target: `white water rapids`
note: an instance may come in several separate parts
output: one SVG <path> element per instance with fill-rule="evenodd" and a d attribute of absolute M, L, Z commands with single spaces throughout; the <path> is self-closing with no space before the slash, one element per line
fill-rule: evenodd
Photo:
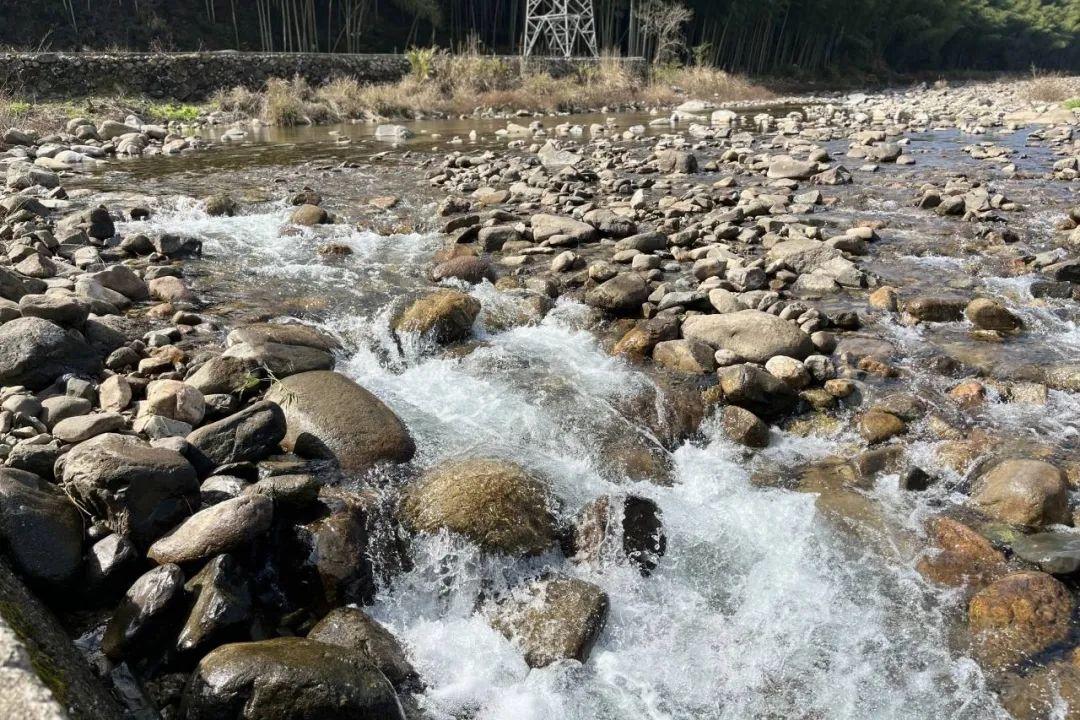
<path fill-rule="evenodd" d="M 567 516 L 600 494 L 628 491 L 650 497 L 661 507 L 669 547 L 655 572 L 645 579 L 631 568 L 574 566 L 556 554 L 522 561 L 485 556 L 458 537 L 420 537 L 411 548 L 415 566 L 382 590 L 370 612 L 402 640 L 428 688 L 420 703 L 433 717 L 495 720 L 602 719 L 700 720 L 762 718 L 1005 718 L 976 664 L 949 642 L 947 615 L 956 611 L 959 598 L 932 588 L 914 571 L 910 554 L 843 529 L 820 511 L 814 495 L 753 486 L 746 455 L 707 420 L 702 438 L 674 452 L 674 486 L 612 481 L 602 449 L 592 440 L 598 417 L 611 418 L 613 401 L 650 383 L 648 377 L 604 352 L 579 323 L 585 308 L 563 301 L 539 324 L 481 336 L 487 343 L 464 357 L 438 356 L 430 348 L 393 346 L 387 332 L 388 300 L 420 285 L 435 238 L 418 235 L 383 237 L 341 226 L 328 231 L 356 252 L 344 260 L 323 260 L 313 249 L 326 238 L 277 234 L 288 212 L 282 207 L 237 218 L 209 218 L 193 205 L 160 211 L 151 221 L 127 224 L 123 230 L 160 229 L 203 237 L 209 263 L 228 264 L 246 282 L 328 297 L 330 325 L 352 348 L 337 367 L 376 394 L 402 417 L 417 441 L 420 468 L 457 454 L 507 456 L 549 480 Z M 518 650 L 476 612 L 477 598 L 542 571 L 547 565 L 600 585 L 610 596 L 610 616 L 589 659 L 530 671 Z M 773 443 L 752 462 L 762 467 L 836 453 L 844 438 L 806 439 L 774 431 Z M 875 498 L 899 527 L 916 528 L 926 508 L 895 490 L 896 477 L 882 478 Z M 486 284 L 471 291 L 489 307 L 508 301 Z"/>

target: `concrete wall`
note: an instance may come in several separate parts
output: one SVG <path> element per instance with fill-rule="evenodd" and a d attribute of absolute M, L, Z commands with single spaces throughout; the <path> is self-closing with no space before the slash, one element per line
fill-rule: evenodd
<path fill-rule="evenodd" d="M 403 55 L 371 55 L 226 52 L 196 53 L 0 53 L 0 86 L 28 98 L 51 99 L 120 94 L 148 96 L 161 99 L 192 100 L 204 99 L 216 90 L 240 85 L 254 89 L 262 87 L 268 78 L 301 76 L 316 85 L 338 76 L 351 76 L 363 82 L 385 82 L 397 80 L 409 72 L 409 64 Z M 595 63 L 594 59 L 533 58 L 529 60 L 529 67 L 543 69 L 557 76 L 573 72 L 583 65 Z M 623 60 L 644 76 L 645 65 L 639 58 Z M 520 68 L 521 57 L 505 57 L 505 61 Z"/>

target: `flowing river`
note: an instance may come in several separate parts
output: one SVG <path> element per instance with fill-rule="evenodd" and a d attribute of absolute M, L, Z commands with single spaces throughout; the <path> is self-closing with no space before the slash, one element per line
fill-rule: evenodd
<path fill-rule="evenodd" d="M 395 174 L 372 142 L 336 143 L 326 128 L 298 131 L 188 157 L 118 164 L 82 184 L 118 196 L 138 181 L 153 205 L 153 218 L 120 227 L 121 234 L 146 230 L 178 232 L 203 238 L 205 258 L 193 265 L 196 288 L 213 309 L 245 319 L 285 314 L 316 322 L 345 340 L 337 367 L 385 401 L 405 421 L 418 446 L 418 469 L 458 455 L 506 456 L 551 481 L 564 520 L 600 495 L 629 492 L 653 499 L 661 510 L 668 551 L 649 578 L 624 564 L 572 565 L 553 555 L 523 560 L 490 557 L 455 536 L 427 536 L 411 544 L 411 568 L 384 584 L 369 612 L 402 639 L 427 688 L 418 703 L 434 718 L 514 719 L 972 718 L 1008 717 L 953 627 L 963 608 L 960 593 L 930 586 L 914 569 L 923 519 L 955 499 L 956 473 L 921 496 L 899 491 L 896 475 L 882 475 L 871 490 L 828 496 L 768 486 L 758 476 L 853 450 L 859 440 L 849 426 L 806 431 L 773 428 L 770 448 L 751 455 L 721 434 L 717 420 L 707 417 L 695 439 L 661 451 L 655 427 L 627 409 L 639 398 L 665 399 L 648 373 L 604 351 L 586 306 L 563 299 L 538 323 L 515 324 L 522 300 L 485 282 L 468 290 L 484 303 L 469 353 L 395 342 L 387 326 L 394 307 L 424 287 L 440 238 L 432 231 L 437 198 L 418 171 Z M 874 247 L 869 267 L 896 282 L 950 285 L 977 283 L 1016 304 L 1032 331 L 1011 357 L 1032 363 L 1066 360 L 1080 349 L 1074 302 L 1034 301 L 1025 293 L 1031 278 L 999 277 L 979 258 L 958 250 L 964 239 L 915 209 L 883 180 L 854 186 L 865 195 L 855 215 L 889 218 L 899 239 Z M 484 597 L 552 567 L 605 589 L 612 607 L 605 627 L 586 665 L 568 661 L 531 671 L 518 651 L 476 611 Z M 1047 406 L 990 404 L 985 422 L 1068 449 L 1078 447 L 1080 405 L 1072 393 L 1051 390 Z M 305 184 L 320 190 L 330 208 L 356 221 L 362 196 L 394 193 L 403 199 L 392 217 L 361 218 L 363 230 L 348 224 L 282 235 L 289 209 L 276 198 Z M 918 370 L 920 349 L 954 347 L 958 355 L 996 352 L 947 323 L 928 331 L 889 324 L 874 330 L 903 349 L 908 367 Z M 660 453 L 673 470 L 668 485 L 630 479 L 608 440 L 617 435 L 620 446 Z M 193 199 L 224 187 L 252 201 L 246 215 L 209 218 Z M 931 173 L 940 154 L 960 163 L 959 136 L 920 137 L 928 159 L 911 172 Z M 446 139 L 472 129 L 461 122 L 421 127 Z M 332 240 L 354 250 L 344 258 L 319 255 L 316 247 Z M 439 140 L 406 147 L 419 168 Z M 932 444 L 913 443 L 910 453 L 932 463 Z M 1033 229 L 1050 224 L 1050 207 L 1029 217 Z M 1035 185 L 1016 180 L 1009 194 L 1035 193 Z M 933 387 L 944 380 L 927 369 L 917 380 Z M 335 130 L 359 136 L 354 125 Z"/>

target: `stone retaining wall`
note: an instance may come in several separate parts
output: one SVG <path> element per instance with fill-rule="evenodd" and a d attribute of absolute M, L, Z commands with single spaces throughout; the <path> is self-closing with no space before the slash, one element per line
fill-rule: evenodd
<path fill-rule="evenodd" d="M 254 89 L 262 87 L 268 78 L 301 76 L 316 85 L 338 76 L 351 76 L 363 82 L 388 82 L 398 80 L 409 72 L 409 63 L 403 55 L 385 54 L 362 55 L 283 53 L 246 53 L 225 51 L 194 53 L 0 53 L 0 88 L 28 98 L 46 99 L 83 97 L 93 95 L 146 95 L 158 99 L 197 100 L 206 98 L 216 90 L 240 85 Z M 539 67 L 556 76 L 569 74 L 584 65 L 595 63 L 593 58 L 535 58 L 528 61 L 530 67 Z M 623 59 L 643 76 L 646 69 L 644 62 L 638 58 Z M 515 68 L 521 67 L 521 57 L 502 57 Z"/>

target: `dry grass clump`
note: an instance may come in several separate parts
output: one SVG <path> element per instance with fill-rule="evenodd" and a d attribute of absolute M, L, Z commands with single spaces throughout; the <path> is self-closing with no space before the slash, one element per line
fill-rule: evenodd
<path fill-rule="evenodd" d="M 443 95 L 449 98 L 463 95 L 505 91 L 512 89 L 519 83 L 520 79 L 516 70 L 511 64 L 500 58 L 480 55 L 477 51 L 460 54 L 438 53 L 434 59 L 432 76 Z"/>
<path fill-rule="evenodd" d="M 211 102 L 223 111 L 240 113 L 252 117 L 258 116 L 262 112 L 263 93 L 239 86 L 226 90 L 219 90 L 211 97 Z"/>
<path fill-rule="evenodd" d="M 662 105 L 674 103 L 686 99 L 697 99 L 719 101 L 751 101 L 768 100 L 774 95 L 764 87 L 753 83 L 746 78 L 728 73 L 722 70 L 705 66 L 667 66 L 656 69 L 651 83 L 644 94 L 650 104 Z"/>
<path fill-rule="evenodd" d="M 41 135 L 53 133 L 64 126 L 68 119 L 78 114 L 90 116 L 94 114 L 72 104 L 60 103 L 30 102 L 0 88 L 0 135 L 7 129 L 12 128 Z"/>
<path fill-rule="evenodd" d="M 363 117 L 368 108 L 363 101 L 364 86 L 354 79 L 347 77 L 340 77 L 332 80 L 316 90 L 316 97 L 327 106 L 338 118 L 354 118 Z"/>
<path fill-rule="evenodd" d="M 308 124 L 312 121 L 307 111 L 312 95 L 311 88 L 304 79 L 299 77 L 291 81 L 280 79 L 268 80 L 263 101 L 262 116 L 265 121 L 273 125 L 290 126 Z M 321 111 L 318 115 L 325 116 Z"/>
<path fill-rule="evenodd" d="M 1052 103 L 1061 103 L 1066 101 L 1080 89 L 1074 78 L 1070 78 L 1054 73 L 1044 73 L 1033 70 L 1032 79 L 1028 81 L 1025 94 L 1028 100 L 1035 102 Z"/>
<path fill-rule="evenodd" d="M 411 118 L 430 113 L 445 111 L 443 99 L 433 83 L 410 77 L 393 84 L 376 84 L 359 86 L 353 102 L 360 111 L 347 117 L 398 117 Z"/>
<path fill-rule="evenodd" d="M 661 68 L 649 82 L 637 76 L 616 55 L 606 55 L 594 66 L 581 68 L 576 74 L 558 78 L 530 66 L 519 69 L 506 60 L 481 54 L 474 49 L 458 54 L 413 50 L 409 55 L 415 71 L 396 83 L 364 85 L 351 78 L 340 78 L 314 89 L 301 78 L 270 80 L 262 94 L 238 88 L 217 94 L 215 101 L 222 110 L 246 113 L 276 125 L 316 124 L 351 119 L 392 118 L 413 118 L 428 114 L 468 114 L 489 108 L 499 111 L 562 112 L 585 111 L 606 107 L 670 105 L 691 97 L 714 101 L 763 100 L 772 96 L 767 90 L 744 79 L 712 68 Z"/>

